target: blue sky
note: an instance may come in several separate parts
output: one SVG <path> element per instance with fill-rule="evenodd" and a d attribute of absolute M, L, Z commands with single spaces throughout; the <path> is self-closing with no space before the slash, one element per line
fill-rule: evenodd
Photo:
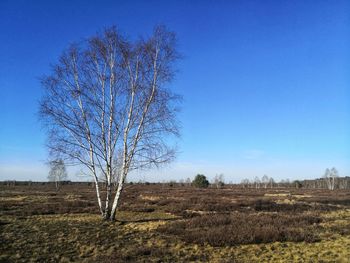
<path fill-rule="evenodd" d="M 183 109 L 179 117 L 182 123 L 182 137 L 178 143 L 180 151 L 177 161 L 168 167 L 147 172 L 138 172 L 132 175 L 133 180 L 159 181 L 192 177 L 197 173 L 205 173 L 210 179 L 217 173 L 224 173 L 226 180 L 237 182 L 246 177 L 252 178 L 266 174 L 277 179 L 298 179 L 321 177 L 326 167 L 337 167 L 341 175 L 350 175 L 350 1 L 130 1 L 3 1 L 0 7 L 0 180 L 10 179 L 25 180 L 46 180 L 47 169 L 42 162 L 46 160 L 45 135 L 36 116 L 41 90 L 38 78 L 49 71 L 49 63 L 54 63 L 62 51 L 69 43 L 83 39 L 111 25 L 116 25 L 119 29 L 132 38 L 150 33 L 154 25 L 161 23 L 177 33 L 179 41 L 179 50 L 185 56 L 178 64 L 179 73 L 171 86 L 184 97 Z M 70 179 L 79 180 L 71 170 Z"/>

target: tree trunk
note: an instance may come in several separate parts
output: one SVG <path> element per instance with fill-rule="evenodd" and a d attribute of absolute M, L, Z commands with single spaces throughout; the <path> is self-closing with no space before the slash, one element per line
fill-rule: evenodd
<path fill-rule="evenodd" d="M 100 211 L 101 215 L 103 216 L 102 202 L 101 203 L 100 192 L 98 182 L 99 181 L 95 180 L 95 184 L 96 194 L 97 198 Z"/>
<path fill-rule="evenodd" d="M 111 191 L 112 190 L 111 187 L 111 183 L 109 182 L 107 182 L 106 192 L 106 196 L 105 207 L 103 218 L 104 220 L 108 220 L 109 219 L 111 210 L 110 209 Z"/>
<path fill-rule="evenodd" d="M 117 192 L 116 192 L 112 207 L 110 215 L 110 220 L 113 221 L 115 220 L 116 214 L 116 210 L 119 203 L 119 201 L 123 188 L 125 175 L 123 174 L 120 178 L 118 185 Z"/>

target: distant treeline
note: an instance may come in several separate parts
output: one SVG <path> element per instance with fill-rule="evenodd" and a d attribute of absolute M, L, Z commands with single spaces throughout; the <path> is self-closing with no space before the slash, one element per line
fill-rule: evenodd
<path fill-rule="evenodd" d="M 0 181 L 0 185 L 14 186 L 33 185 L 55 185 L 55 182 L 41 181 L 24 181 L 10 180 L 6 180 L 4 181 Z M 60 184 L 63 185 L 82 184 L 80 185 L 93 184 L 90 182 L 73 182 L 68 180 L 66 181 L 60 181 Z"/>
<path fill-rule="evenodd" d="M 242 180 L 241 184 L 236 185 L 237 187 L 248 188 L 295 188 L 318 189 L 327 189 L 331 190 L 342 189 L 350 189 L 350 177 L 326 177 L 314 179 L 304 180 L 298 180 L 290 181 L 289 179 L 285 180 L 281 180 L 280 182 L 275 182 L 272 177 L 267 180 L 261 180 L 257 178 L 251 181 L 247 179 Z"/>
<path fill-rule="evenodd" d="M 329 189 L 330 187 L 329 180 L 325 178 L 318 178 L 320 179 L 306 180 L 302 181 L 302 186 L 305 188 L 317 189 L 319 188 L 324 189 Z M 350 177 L 346 176 L 348 177 L 338 177 L 334 179 L 334 189 L 350 189 Z"/>
<path fill-rule="evenodd" d="M 262 180 L 258 179 L 252 180 L 245 179 L 240 183 L 231 183 L 225 184 L 224 182 L 220 182 L 220 187 L 243 188 L 257 188 L 255 189 L 264 188 L 295 188 L 318 189 L 328 189 L 332 190 L 341 189 L 350 189 L 350 176 L 345 177 L 325 178 L 321 178 L 305 180 L 296 180 L 292 181 L 288 180 L 282 180 L 279 182 L 275 182 L 272 178 L 268 178 L 268 180 Z M 49 186 L 50 185 L 54 186 L 55 182 L 39 181 L 26 181 L 7 180 L 3 181 L 0 181 L 0 185 L 11 186 L 16 186 L 45 185 Z M 159 183 L 139 182 L 130 182 L 127 184 L 142 184 L 146 185 L 155 184 L 160 184 L 172 187 L 175 186 L 181 187 L 179 186 L 187 187 L 192 185 L 189 180 L 180 180 L 179 182 L 173 181 Z M 79 185 L 94 186 L 94 182 L 80 181 L 73 181 L 67 180 L 59 182 L 62 185 Z M 212 182 L 209 187 L 213 187 L 217 188 L 219 184 Z M 101 182 L 100 184 L 102 185 L 105 183 Z"/>

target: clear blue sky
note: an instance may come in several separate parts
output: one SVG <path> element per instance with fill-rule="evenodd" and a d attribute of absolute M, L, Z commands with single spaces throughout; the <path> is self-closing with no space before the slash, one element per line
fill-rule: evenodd
<path fill-rule="evenodd" d="M 83 39 L 108 26 L 115 25 L 132 38 L 149 33 L 155 24 L 161 23 L 178 33 L 179 49 L 185 57 L 178 65 L 179 73 L 173 85 L 177 92 L 184 96 L 183 110 L 179 117 L 182 122 L 182 137 L 179 143 L 180 153 L 176 162 L 169 167 L 161 170 L 133 174 L 134 180 L 145 179 L 151 181 L 176 179 L 192 177 L 197 173 L 205 173 L 210 179 L 217 173 L 224 173 L 227 181 L 239 181 L 244 177 L 252 178 L 266 174 L 277 179 L 290 178 L 312 178 L 321 176 L 326 167 L 336 166 L 341 174 L 350 176 L 350 1 L 196 1 L 31 1 L 1 0 L 0 5 L 0 180 L 10 179 L 25 180 L 45 180 L 47 171 L 42 162 L 46 159 L 45 136 L 36 115 L 41 92 L 38 77 L 48 72 L 50 63 L 55 62 L 60 53 L 69 43 Z M 76 180 L 72 172 L 70 178 Z"/>

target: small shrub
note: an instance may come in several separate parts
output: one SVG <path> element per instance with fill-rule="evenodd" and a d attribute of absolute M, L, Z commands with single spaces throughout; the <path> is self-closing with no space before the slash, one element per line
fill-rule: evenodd
<path fill-rule="evenodd" d="M 209 182 L 205 176 L 201 174 L 197 174 L 195 178 L 192 183 L 193 186 L 201 188 L 207 188 L 209 186 Z"/>
<path fill-rule="evenodd" d="M 176 186 L 176 181 L 171 181 L 168 183 L 169 187 L 172 187 Z"/>

